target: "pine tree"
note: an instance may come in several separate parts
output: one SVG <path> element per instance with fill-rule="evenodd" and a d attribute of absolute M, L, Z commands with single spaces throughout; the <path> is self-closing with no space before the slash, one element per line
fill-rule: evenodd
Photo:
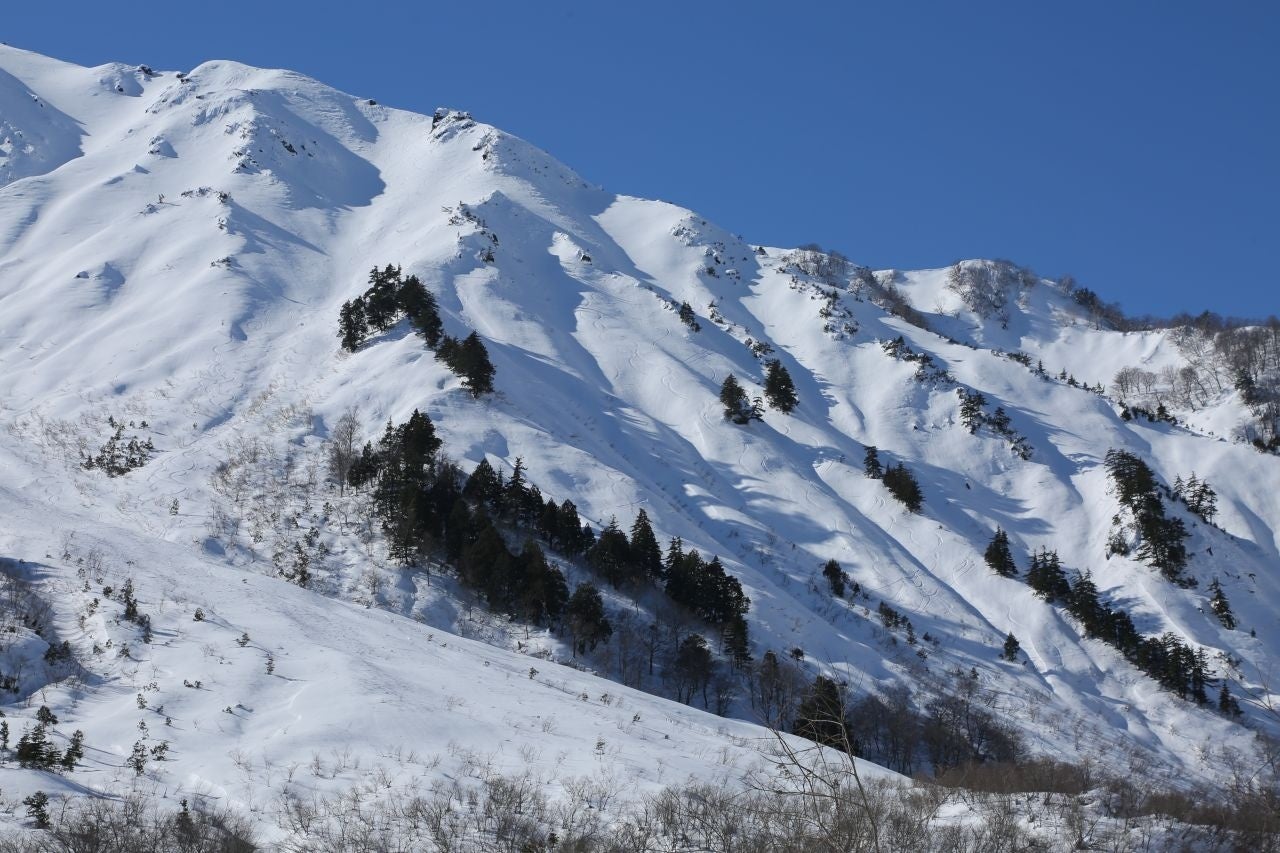
<path fill-rule="evenodd" d="M 823 577 L 827 580 L 832 595 L 838 598 L 843 598 L 845 593 L 845 584 L 846 576 L 840 565 L 835 559 L 831 559 L 824 566 L 822 573 Z"/>
<path fill-rule="evenodd" d="M 464 386 L 469 390 L 474 398 L 493 391 L 493 381 L 495 370 L 489 358 L 487 349 L 477 333 L 473 332 L 459 344 L 459 355 L 460 367 L 458 371 L 462 377 Z"/>
<path fill-rule="evenodd" d="M 1231 693 L 1227 685 L 1227 681 L 1224 679 L 1221 685 L 1218 700 L 1218 708 L 1221 713 L 1238 717 L 1242 715 L 1242 712 L 1238 702 Z"/>
<path fill-rule="evenodd" d="M 883 482 L 896 499 L 903 503 L 910 512 L 917 513 L 921 510 L 923 502 L 923 494 L 914 476 L 901 462 L 884 471 Z"/>
<path fill-rule="evenodd" d="M 401 286 L 398 295 L 398 302 L 417 332 L 423 337 L 428 347 L 434 350 L 438 346 L 443 332 L 443 328 L 436 300 L 416 276 L 410 275 Z"/>
<path fill-rule="evenodd" d="M 963 388 L 957 388 L 957 394 L 961 397 L 960 412 L 961 423 L 972 433 L 976 433 L 983 420 L 983 408 L 987 402 L 985 396 L 978 391 L 968 392 Z"/>
<path fill-rule="evenodd" d="M 594 570 L 602 575 L 609 584 L 616 587 L 633 580 L 635 575 L 632 569 L 630 546 L 625 533 L 618 527 L 615 516 L 600 534 L 595 544 L 587 554 L 587 562 Z"/>
<path fill-rule="evenodd" d="M 764 386 L 764 395 L 770 406 L 784 413 L 790 413 L 798 405 L 798 399 L 793 381 L 786 369 L 777 358 L 767 362 L 767 371 Z"/>
<path fill-rule="evenodd" d="M 867 445 L 864 459 L 864 471 L 867 477 L 876 480 L 882 479 L 884 474 L 883 467 L 878 457 L 878 447 Z"/>
<path fill-rule="evenodd" d="M 681 321 L 694 331 L 700 331 L 700 325 L 697 321 L 696 316 L 692 308 L 688 302 L 682 302 L 679 307 L 678 314 Z"/>
<path fill-rule="evenodd" d="M 1066 602 L 1070 594 L 1070 585 L 1062 569 L 1056 552 L 1044 549 L 1032 555 L 1031 565 L 1027 575 L 1027 583 L 1039 595 L 1049 602 Z"/>
<path fill-rule="evenodd" d="M 641 507 L 631 528 L 630 541 L 630 556 L 639 574 L 652 579 L 661 579 L 664 570 L 662 553 L 646 511 Z"/>
<path fill-rule="evenodd" d="M 369 277 L 370 286 L 365 295 L 365 315 L 369 326 L 376 331 L 385 331 L 393 325 L 399 312 L 399 293 L 401 285 L 401 275 L 399 267 L 389 265 L 380 272 L 376 267 L 371 271 Z"/>
<path fill-rule="evenodd" d="M 792 729 L 795 734 L 832 748 L 855 752 L 847 719 L 845 698 L 839 685 L 828 677 L 818 675 L 797 708 L 795 721 Z"/>
<path fill-rule="evenodd" d="M 990 568 L 1003 577 L 1017 577 L 1017 567 L 1012 554 L 1007 533 L 998 527 L 984 554 L 985 559 Z"/>
<path fill-rule="evenodd" d="M 1237 623 L 1227 598 L 1216 576 L 1209 587 L 1211 595 L 1210 602 L 1210 608 L 1223 626 L 1229 630 L 1235 630 Z"/>
<path fill-rule="evenodd" d="M 678 701 L 690 703 L 695 692 L 700 688 L 706 705 L 706 689 L 714 669 L 711 651 L 704 638 L 699 634 L 693 633 L 683 639 L 677 649 L 672 662 L 672 667 Z"/>
<path fill-rule="evenodd" d="M 729 374 L 723 382 L 719 397 L 724 411 L 724 417 L 736 424 L 747 424 L 752 418 L 753 410 L 745 391 L 733 374 Z"/>
<path fill-rule="evenodd" d="M 72 771 L 83 756 L 83 747 L 84 733 L 80 730 L 76 730 L 71 737 L 69 745 L 67 749 L 63 755 L 60 763 L 65 770 Z"/>
<path fill-rule="evenodd" d="M 342 347 L 347 350 L 353 352 L 363 343 L 368 333 L 364 302 L 362 298 L 358 298 L 345 302 L 340 309 L 339 326 L 339 335 Z"/>
<path fill-rule="evenodd" d="M 23 804 L 27 806 L 27 815 L 34 820 L 37 829 L 45 830 L 51 828 L 51 822 L 47 809 L 49 801 L 48 795 L 42 791 L 38 791 L 23 800 Z"/>
<path fill-rule="evenodd" d="M 1020 652 L 1020 643 L 1011 632 L 1008 633 L 1003 645 L 1002 658 L 1007 661 L 1011 662 L 1016 661 Z"/>
<path fill-rule="evenodd" d="M 602 597 L 596 587 L 589 583 L 583 583 L 576 588 L 565 609 L 566 619 L 572 637 L 574 657 L 588 650 L 594 650 L 599 643 L 608 639 L 612 634 L 612 627 L 605 613 Z"/>

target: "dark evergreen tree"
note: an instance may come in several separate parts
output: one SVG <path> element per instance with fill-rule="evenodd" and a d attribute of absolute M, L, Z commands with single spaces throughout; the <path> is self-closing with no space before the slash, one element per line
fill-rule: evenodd
<path fill-rule="evenodd" d="M 574 656 L 596 648 L 600 642 L 607 641 L 612 634 L 612 627 L 606 615 L 602 598 L 597 588 L 589 583 L 583 583 L 576 588 L 565 609 L 566 621 L 571 634 Z"/>
<path fill-rule="evenodd" d="M 381 271 L 375 268 L 371 270 L 369 278 L 370 287 L 365 294 L 365 314 L 369 326 L 376 331 L 385 331 L 394 324 L 400 310 L 399 297 L 401 282 L 400 268 L 389 265 Z"/>
<path fill-rule="evenodd" d="M 914 513 L 920 512 L 923 502 L 923 494 L 914 476 L 902 463 L 898 463 L 885 471 L 882 479 L 885 485 L 897 500 L 904 504 L 908 510 Z"/>
<path fill-rule="evenodd" d="M 978 391 L 968 392 L 963 388 L 957 388 L 957 393 L 960 397 L 960 416 L 962 424 L 972 433 L 976 433 L 984 420 L 983 409 L 986 403 L 986 397 Z"/>
<path fill-rule="evenodd" d="M 842 688 L 832 679 L 818 675 L 799 704 L 792 730 L 796 734 L 826 746 L 856 754 L 857 750 L 853 741 L 848 720 L 846 703 Z"/>
<path fill-rule="evenodd" d="M 827 580 L 832 595 L 838 598 L 843 598 L 845 593 L 846 574 L 842 569 L 839 563 L 834 559 L 830 559 L 824 566 L 822 572 L 823 577 Z"/>
<path fill-rule="evenodd" d="M 1099 592 L 1089 572 L 1076 574 L 1075 583 L 1070 585 L 1069 590 L 1065 594 L 1065 601 L 1068 611 L 1081 622 L 1087 635 L 1092 637 L 1105 636 L 1111 623 L 1111 612 L 1101 604 Z"/>
<path fill-rule="evenodd" d="M 985 560 L 991 569 L 1003 577 L 1017 577 L 1017 567 L 1012 554 L 1007 533 L 999 526 L 984 553 Z"/>
<path fill-rule="evenodd" d="M 733 374 L 729 374 L 723 382 L 719 396 L 720 401 L 723 407 L 724 417 L 736 424 L 746 424 L 753 418 L 753 408 L 745 391 Z"/>
<path fill-rule="evenodd" d="M 699 634 L 694 633 L 684 638 L 676 649 L 672 662 L 671 672 L 678 700 L 687 704 L 691 702 L 695 693 L 701 689 L 704 707 L 707 703 L 706 690 L 714 671 L 714 666 L 711 651 L 705 639 Z"/>
<path fill-rule="evenodd" d="M 68 747 L 63 755 L 60 763 L 64 770 L 72 772 L 83 757 L 83 749 L 84 733 L 80 730 L 75 730 L 70 739 Z"/>
<path fill-rule="evenodd" d="M 682 302 L 679 307 L 678 314 L 681 321 L 694 331 L 700 331 L 700 325 L 692 308 L 687 302 Z"/>
<path fill-rule="evenodd" d="M 22 800 L 23 804 L 27 807 L 27 815 L 34 820 L 36 828 L 42 830 L 49 830 L 52 825 L 48 811 L 49 797 L 44 791 L 38 791 Z"/>
<path fill-rule="evenodd" d="M 405 279 L 399 290 L 398 301 L 414 328 L 424 339 L 429 348 L 434 349 L 438 346 L 443 333 L 443 327 L 435 297 L 416 276 L 412 275 Z"/>
<path fill-rule="evenodd" d="M 664 569 L 662 552 L 645 509 L 641 508 L 631 528 L 630 541 L 630 558 L 639 576 L 655 580 L 662 579 Z"/>
<path fill-rule="evenodd" d="M 1141 537 L 1137 552 L 1138 557 L 1161 571 L 1167 579 L 1182 586 L 1195 586 L 1195 581 L 1184 576 L 1183 571 L 1189 558 L 1184 542 L 1190 535 L 1181 519 L 1166 517 L 1160 497 L 1159 486 L 1154 473 L 1140 458 L 1126 451 L 1112 449 L 1106 454 L 1105 464 L 1121 504 L 1130 509 Z"/>
<path fill-rule="evenodd" d="M 589 565 L 611 585 L 617 587 L 636 579 L 636 573 L 632 566 L 630 545 L 625 534 L 618 526 L 615 516 L 601 532 L 594 545 L 586 556 Z"/>
<path fill-rule="evenodd" d="M 462 378 L 464 387 L 475 397 L 492 392 L 495 370 L 489 358 L 487 349 L 477 333 L 473 332 L 453 347 L 451 356 L 447 358 L 442 357 L 454 372 Z M 444 351 L 442 346 L 440 353 Z"/>
<path fill-rule="evenodd" d="M 1007 661 L 1013 662 L 1017 660 L 1020 652 L 1020 643 L 1011 632 L 1008 633 L 1003 645 L 1002 658 Z"/>
<path fill-rule="evenodd" d="M 1232 716 L 1238 717 L 1242 715 L 1242 711 L 1238 702 L 1230 692 L 1226 681 L 1224 678 L 1220 688 L 1218 700 L 1218 708 L 1221 713 Z"/>
<path fill-rule="evenodd" d="M 743 616 L 738 616 L 729 621 L 724 627 L 722 634 L 722 638 L 724 649 L 729 655 L 735 667 L 742 667 L 751 660 L 748 624 Z"/>
<path fill-rule="evenodd" d="M 1043 550 L 1033 554 L 1027 576 L 1027 583 L 1040 596 L 1050 602 L 1066 602 L 1070 595 L 1070 585 L 1063 571 L 1056 551 Z"/>
<path fill-rule="evenodd" d="M 23 733 L 16 746 L 15 756 L 22 767 L 36 769 L 50 769 L 61 763 L 62 757 L 61 751 L 48 739 L 44 723 L 40 723 L 31 729 Z"/>
<path fill-rule="evenodd" d="M 492 511 L 497 511 L 501 510 L 504 491 L 502 480 L 486 458 L 478 463 L 467 480 L 463 493 L 467 498 Z"/>
<path fill-rule="evenodd" d="M 565 499 L 560 506 L 560 522 L 564 543 L 563 548 L 566 553 L 572 556 L 584 554 L 594 543 L 595 537 L 590 527 L 582 523 L 578 514 L 576 507 L 572 501 Z"/>
<path fill-rule="evenodd" d="M 770 406 L 785 413 L 790 413 L 798 404 L 798 398 L 794 384 L 788 372 L 777 358 L 766 362 L 767 371 L 764 386 L 764 395 Z"/>
<path fill-rule="evenodd" d="M 524 619 L 535 624 L 555 623 L 560 618 L 568 599 L 568 590 L 563 574 L 556 568 L 549 565 L 542 550 L 535 541 L 527 540 L 518 558 L 518 587 L 514 591 L 518 613 Z"/>
<path fill-rule="evenodd" d="M 368 333 L 368 327 L 365 315 L 365 307 L 363 298 L 358 298 L 345 302 L 340 309 L 339 326 L 339 334 L 341 345 L 344 349 L 354 352 L 364 341 Z"/>
<path fill-rule="evenodd" d="M 1210 595 L 1210 608 L 1223 626 L 1229 630 L 1235 630 L 1237 623 L 1227 598 L 1217 577 L 1215 577 L 1209 587 Z"/>
<path fill-rule="evenodd" d="M 868 445 L 866 448 L 864 459 L 864 472 L 868 478 L 879 480 L 883 478 L 884 474 L 883 466 L 879 459 L 877 447 Z"/>

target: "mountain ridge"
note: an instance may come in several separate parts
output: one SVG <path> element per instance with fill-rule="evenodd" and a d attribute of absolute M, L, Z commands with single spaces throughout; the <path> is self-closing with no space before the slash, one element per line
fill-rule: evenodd
<path fill-rule="evenodd" d="M 364 439 L 420 409 L 434 420 L 448 454 L 469 467 L 486 459 L 506 472 L 522 457 L 532 480 L 558 501 L 570 498 L 597 530 L 614 515 L 625 527 L 643 506 L 660 534 L 722 558 L 750 597 L 753 652 L 801 650 L 824 671 L 874 694 L 905 683 L 929 697 L 956 672 L 978 671 L 999 712 L 1038 753 L 1079 754 L 1077 725 L 1105 744 L 1115 771 L 1136 755 L 1167 773 L 1216 778 L 1220 747 L 1250 751 L 1253 732 L 1169 693 L 1020 582 L 993 575 L 981 554 L 997 527 L 1009 532 L 1023 573 L 1031 551 L 1050 547 L 1131 612 L 1142 634 L 1173 632 L 1207 653 L 1244 700 L 1250 725 L 1272 729 L 1266 672 L 1275 655 L 1274 622 L 1278 460 L 1223 437 L 1245 416 L 1233 391 L 1182 417 L 1190 426 L 1122 420 L 1121 402 L 1052 378 L 1060 369 L 1092 387 L 1128 364 L 1180 367 L 1188 362 L 1166 331 L 1126 335 L 1097 328 L 1062 287 L 1015 270 L 990 299 L 952 287 L 955 270 L 1010 271 L 983 261 L 916 272 L 819 270 L 805 251 L 755 246 L 675 205 L 607 193 L 529 144 L 454 110 L 419 116 L 344 94 L 297 74 L 213 61 L 182 75 L 114 64 L 86 70 L 0 48 L 0 69 L 72 122 L 38 120 L 12 107 L 30 94 L 0 85 L 1 134 L 40 142 L 1 169 L 0 222 L 0 392 L 6 437 L 0 456 L 11 483 L 3 500 L 31 529 L 0 531 L 0 555 L 43 562 L 67 532 L 51 520 L 67 505 L 97 534 L 119 525 L 136 564 L 153 541 L 165 560 L 273 576 L 269 548 L 247 532 L 214 533 L 218 520 L 246 511 L 211 486 L 211 476 L 260 434 L 282 466 L 314 466 L 340 413 L 358 407 Z M 1175 587 L 1130 556 L 1105 556 L 1117 507 L 1102 461 L 1112 446 L 1142 455 L 1166 485 L 1195 471 L 1218 490 L 1218 529 L 1171 505 L 1190 528 L 1192 590 Z M 480 333 L 497 367 L 496 394 L 475 401 L 402 323 L 348 355 L 337 347 L 338 306 L 363 290 L 368 269 L 391 263 L 419 276 L 439 301 L 446 334 Z M 368 542 L 334 524 L 317 584 L 342 600 L 359 596 L 439 630 L 468 630 L 460 588 L 421 588 L 388 559 L 375 533 Z M 107 413 L 150 423 L 160 452 L 141 469 L 111 480 L 81 469 L 77 453 L 103 442 Z M 759 395 L 766 358 L 778 358 L 795 379 L 801 405 L 740 427 L 724 420 L 716 392 L 730 373 Z M 925 486 L 923 514 L 905 513 L 861 467 L 867 446 L 910 468 Z M 1022 459 L 1009 435 L 961 424 L 961 397 L 975 391 L 1003 409 L 1030 452 Z M 905 643 L 872 612 L 875 598 L 902 612 L 938 645 Z M 871 598 L 833 601 L 818 571 L 834 558 Z M 1226 630 L 1207 610 L 1206 586 L 1219 577 L 1243 627 Z M 881 307 L 889 285 L 926 319 L 926 330 Z M 278 521 L 263 535 L 284 547 L 302 534 Z M 1021 664 L 998 659 L 1007 632 L 1022 641 Z M 541 630 L 538 648 L 563 659 L 563 641 Z M 493 642 L 515 649 L 517 631 L 490 626 Z M 616 590 L 607 599 L 616 612 L 641 607 Z M 375 592 L 358 592 L 368 571 L 380 578 Z M 683 303 L 696 314 L 697 332 L 678 316 Z M 58 584 L 75 570 L 48 568 Z"/>

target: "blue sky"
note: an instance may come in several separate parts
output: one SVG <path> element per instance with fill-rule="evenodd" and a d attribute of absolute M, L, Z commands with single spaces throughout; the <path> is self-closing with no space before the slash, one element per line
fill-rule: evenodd
<path fill-rule="evenodd" d="M 1053 277 L 1067 273 L 1135 314 L 1209 310 L 1238 315 L 1280 314 L 1280 278 L 1273 255 L 1280 239 L 1280 5 L 1271 2 L 869 3 L 648 2 L 639 4 L 492 0 L 483 4 L 286 3 L 236 4 L 10 4 L 0 34 L 9 43 L 87 65 L 115 60 L 183 70 L 213 57 L 295 69 L 355 94 L 419 112 L 452 105 L 528 139 L 611 191 L 679 202 L 753 241 L 783 246 L 817 241 L 874 267 L 920 268 L 968 257 L 1006 257 Z"/>

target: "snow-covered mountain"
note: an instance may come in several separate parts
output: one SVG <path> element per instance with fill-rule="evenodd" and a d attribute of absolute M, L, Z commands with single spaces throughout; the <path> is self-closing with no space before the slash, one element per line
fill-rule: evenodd
<path fill-rule="evenodd" d="M 1002 263 L 968 262 L 946 270 L 873 272 L 820 252 L 759 246 L 672 204 L 609 194 L 526 142 L 454 110 L 419 116 L 346 94 L 294 73 L 212 61 L 183 74 L 115 64 L 89 69 L 0 45 L 0 560 L 51 608 L 39 637 L 24 623 L 0 658 L 13 740 L 45 704 L 60 716 L 56 737 L 82 728 L 88 750 L 81 769 L 60 778 L 0 767 L 5 802 L 19 810 L 13 791 L 103 789 L 143 778 L 172 798 L 205 795 L 254 811 L 297 784 L 330 791 L 379 771 L 418 785 L 452 771 L 458 755 L 505 770 L 533 766 L 557 781 L 610 772 L 638 789 L 741 772 L 762 740 L 745 687 L 723 697 L 723 717 L 664 699 L 660 678 L 637 678 L 647 692 L 616 684 L 621 638 L 574 670 L 565 637 L 485 613 L 448 570 L 407 569 L 389 558 L 376 518 L 325 475 L 325 444 L 344 411 L 357 411 L 363 443 L 419 410 L 432 418 L 446 453 L 468 471 L 483 460 L 509 476 L 517 459 L 545 497 L 572 501 L 595 530 L 646 512 L 664 546 L 671 537 L 720 560 L 750 598 L 751 655 L 792 653 L 804 673 L 835 676 L 857 697 L 908 688 L 917 711 L 948 692 L 968 688 L 1035 753 L 1155 774 L 1174 784 L 1229 774 L 1224 750 L 1252 756 L 1255 730 L 1271 730 L 1280 589 L 1280 460 L 1237 438 L 1250 412 L 1229 381 L 1192 407 L 1169 406 L 1179 423 L 1125 417 L 1112 378 L 1125 367 L 1179 371 L 1195 360 L 1174 330 L 1123 333 L 1099 327 L 1069 288 Z M 439 303 L 446 335 L 480 334 L 496 369 L 495 392 L 475 399 L 404 321 L 347 353 L 337 339 L 339 307 L 366 290 L 369 269 L 390 264 L 419 277 Z M 1055 550 L 1068 574 L 1089 572 L 1105 604 L 1126 611 L 1141 636 L 1174 635 L 1208 665 L 1210 703 L 1178 697 L 1025 583 L 1031 553 Z M 1212 525 L 1166 494 L 1163 509 L 1189 530 L 1184 586 L 1112 545 L 1133 535 L 1104 459 L 1113 448 L 1143 459 L 1166 487 L 1194 475 L 1217 493 Z M 730 373 L 758 397 L 772 358 L 793 378 L 800 405 L 741 425 L 724 418 L 719 391 Z M 863 469 L 869 446 L 912 472 L 923 490 L 923 509 L 912 514 Z M 118 436 L 155 447 L 144 464 L 116 478 L 81 465 Z M 648 623 L 655 593 L 605 589 L 615 626 Z M 998 527 L 1008 533 L 1019 577 L 1000 577 L 983 558 Z M 307 590 L 279 576 L 299 542 L 316 549 Z M 155 636 L 143 643 L 119 592 L 127 578 Z M 834 558 L 862 594 L 833 597 L 821 568 Z M 127 763 L 136 741 L 147 747 L 172 745 L 141 777 Z M 1210 603 L 1215 578 L 1238 623 L 1229 629 Z M 1222 681 L 1244 708 L 1240 718 L 1216 710 Z M 66 639 L 72 662 L 38 660 Z M 571 582 L 587 578 L 582 566 L 562 560 Z M 961 411 L 981 393 L 978 420 Z M 1022 651 L 1001 658 L 1010 633 Z"/>

